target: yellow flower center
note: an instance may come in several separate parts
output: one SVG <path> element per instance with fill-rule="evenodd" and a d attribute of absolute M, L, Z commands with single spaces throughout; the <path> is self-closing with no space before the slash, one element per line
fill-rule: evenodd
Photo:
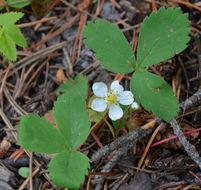
<path fill-rule="evenodd" d="M 116 103 L 117 101 L 117 99 L 118 95 L 116 94 L 111 93 L 113 92 L 109 92 L 108 94 L 107 92 L 107 96 L 106 99 L 107 103 L 112 104 Z"/>

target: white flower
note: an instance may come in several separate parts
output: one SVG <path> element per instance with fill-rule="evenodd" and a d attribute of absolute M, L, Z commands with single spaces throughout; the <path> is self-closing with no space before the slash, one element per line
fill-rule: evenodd
<path fill-rule="evenodd" d="M 93 84 L 92 89 L 94 93 L 98 98 L 97 98 L 92 101 L 91 108 L 96 111 L 98 112 L 102 112 L 106 110 L 108 107 L 109 111 L 109 116 L 112 120 L 116 120 L 121 118 L 123 115 L 123 111 L 119 104 L 125 105 L 129 105 L 133 103 L 134 100 L 132 92 L 128 91 L 124 91 L 122 85 L 120 85 L 118 80 L 117 80 L 113 82 L 112 83 L 109 90 L 106 85 L 102 82 L 98 82 Z"/>
<path fill-rule="evenodd" d="M 135 110 L 139 109 L 139 104 L 135 102 L 134 101 L 131 105 L 131 107 L 134 111 Z"/>

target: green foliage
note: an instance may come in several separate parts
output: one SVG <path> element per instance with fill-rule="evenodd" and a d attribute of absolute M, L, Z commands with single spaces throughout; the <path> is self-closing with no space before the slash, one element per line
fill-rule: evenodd
<path fill-rule="evenodd" d="M 87 170 L 89 167 L 89 161 L 87 157 L 83 154 L 76 151 L 76 148 L 86 139 L 90 132 L 90 127 L 89 116 L 86 110 L 86 101 L 88 88 L 87 81 L 82 75 L 77 78 L 83 78 L 77 82 L 77 87 L 74 88 L 74 91 L 70 91 L 60 96 L 54 105 L 54 115 L 56 122 L 56 127 L 44 118 L 33 114 L 29 114 L 23 117 L 20 122 L 18 132 L 18 143 L 22 148 L 39 153 L 57 153 L 55 157 L 50 161 L 49 165 L 50 177 L 56 185 L 60 186 L 74 189 L 79 188 L 80 184 L 84 182 L 84 175 L 87 174 Z"/>
<path fill-rule="evenodd" d="M 177 113 L 179 110 L 177 104 L 177 99 L 174 95 L 172 90 L 169 84 L 165 81 L 156 75 L 153 74 L 146 71 L 137 71 L 133 74 L 131 82 L 131 91 L 135 91 L 135 99 L 137 102 L 141 102 L 144 107 L 149 111 L 152 110 L 154 114 L 158 116 L 160 118 L 162 118 L 169 122 Z"/>
<path fill-rule="evenodd" d="M 22 8 L 26 6 L 30 5 L 31 1 L 29 0 L 24 0 L 22 3 L 22 0 L 7 0 L 9 6 L 11 7 L 18 8 Z"/>
<path fill-rule="evenodd" d="M 114 25 L 111 24 L 107 21 L 102 21 L 96 20 L 95 23 L 90 22 L 86 28 L 83 32 L 84 35 L 87 39 L 84 40 L 85 44 L 97 53 L 95 55 L 97 59 L 98 59 L 102 62 L 103 66 L 110 71 L 118 73 L 129 73 L 135 70 L 133 68 L 135 65 L 135 61 L 133 52 L 128 43 L 128 42 L 121 31 Z"/>
<path fill-rule="evenodd" d="M 6 6 L 12 7 L 15 8 L 22 8 L 29 5 L 31 2 L 30 0 L 5 0 L 4 2 L 4 6 L 0 7 L 0 10 L 4 8 Z"/>
<path fill-rule="evenodd" d="M 24 14 L 20 12 L 12 12 L 8 13 L 0 14 L 0 23 L 1 27 L 4 26 L 4 27 L 8 25 L 13 24 L 18 21 L 18 20 L 24 16 Z"/>
<path fill-rule="evenodd" d="M 20 13 L 15 12 L 12 12 L 8 13 L 0 14 L 0 50 L 9 60 L 14 61 L 17 59 L 17 54 L 16 45 L 23 47 L 27 46 L 26 40 L 20 30 L 14 23 L 18 21 L 24 14 L 19 12 Z"/>
<path fill-rule="evenodd" d="M 84 174 L 85 176 L 88 172 L 89 164 L 89 159 L 83 154 L 79 152 L 65 151 L 55 156 L 51 161 L 48 167 L 50 172 L 50 178 L 58 185 L 62 187 L 67 187 L 72 189 L 76 189 L 79 188 L 81 182 L 82 184 L 84 180 Z"/>
<path fill-rule="evenodd" d="M 25 178 L 28 178 L 29 176 L 29 168 L 27 167 L 21 167 L 18 171 L 19 175 Z"/>
<path fill-rule="evenodd" d="M 94 23 L 90 22 L 83 33 L 86 38 L 84 43 L 96 53 L 95 56 L 102 62 L 104 67 L 112 72 L 123 73 L 128 73 L 134 70 L 135 72 L 132 78 L 131 84 L 131 90 L 135 96 L 147 110 L 152 111 L 157 116 L 169 122 L 173 117 L 177 116 L 178 108 L 177 102 L 168 83 L 167 83 L 158 77 L 145 71 L 148 66 L 158 63 L 174 56 L 175 53 L 179 53 L 186 48 L 186 44 L 189 40 L 188 36 L 190 29 L 188 28 L 189 22 L 187 19 L 188 14 L 182 14 L 180 8 L 169 8 L 167 9 L 161 7 L 157 13 L 153 12 L 150 16 L 145 18 L 141 28 L 137 51 L 137 60 L 135 61 L 132 51 L 122 32 L 119 31 L 116 26 L 106 21 L 97 21 Z"/>
<path fill-rule="evenodd" d="M 57 125 L 60 132 L 66 140 L 67 144 L 67 147 L 69 147 L 72 149 L 76 149 L 87 137 L 89 133 L 89 128 L 90 124 L 89 119 L 89 115 L 86 111 L 86 105 L 87 89 L 87 85 L 83 85 L 83 86 L 79 88 L 79 93 L 75 90 L 64 94 L 60 96 L 54 105 L 54 109 L 53 110 Z"/>
<path fill-rule="evenodd" d="M 23 116 L 20 122 L 18 133 L 18 144 L 22 146 L 24 149 L 28 149 L 34 152 L 51 154 L 60 152 L 66 149 L 67 145 L 67 143 L 65 139 L 61 133 L 48 121 L 43 117 L 39 117 L 38 115 L 30 114 Z M 55 138 L 50 138 L 53 137 Z"/>
<path fill-rule="evenodd" d="M 60 85 L 57 90 L 57 95 L 64 93 L 65 93 L 77 90 L 78 94 L 79 93 L 79 89 L 82 88 L 83 85 L 86 85 L 86 80 L 84 76 L 82 75 L 77 75 L 75 78 L 75 80 L 67 81 L 63 84 Z"/>
<path fill-rule="evenodd" d="M 137 62 L 141 68 L 149 66 L 160 62 L 168 59 L 181 52 L 186 48 L 186 44 L 189 40 L 188 35 L 191 29 L 187 27 L 189 25 L 189 21 L 187 21 L 188 14 L 181 14 L 180 8 L 168 8 L 167 10 L 164 8 L 160 8 L 158 13 L 154 12 L 148 17 L 144 19 L 139 38 L 137 52 Z"/>

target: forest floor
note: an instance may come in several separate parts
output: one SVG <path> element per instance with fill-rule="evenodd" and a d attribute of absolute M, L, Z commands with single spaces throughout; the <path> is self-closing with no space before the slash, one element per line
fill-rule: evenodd
<path fill-rule="evenodd" d="M 53 109 L 54 102 L 57 98 L 56 89 L 63 83 L 74 78 L 79 74 L 86 75 L 90 88 L 94 82 L 100 81 L 110 85 L 113 80 L 119 80 L 125 89 L 129 89 L 131 74 L 118 74 L 112 73 L 103 68 L 98 60 L 94 57 L 94 53 L 83 43 L 82 31 L 87 22 L 99 19 L 105 19 L 115 24 L 123 31 L 135 54 L 140 30 L 143 19 L 153 11 L 157 11 L 161 7 L 180 7 L 183 13 L 188 13 L 190 22 L 190 40 L 183 52 L 166 61 L 154 65 L 149 68 L 151 72 L 161 77 L 171 85 L 174 93 L 180 103 L 184 102 L 200 90 L 201 52 L 201 1 L 191 0 L 135 0 L 82 0 L 49 0 L 47 4 L 41 6 L 40 1 L 34 0 L 30 6 L 19 9 L 26 14 L 18 23 L 28 43 L 28 48 L 18 49 L 18 60 L 10 64 L 0 56 L 0 159 L 0 189 L 25 189 L 38 190 L 53 189 L 57 190 L 62 189 L 51 182 L 47 168 L 50 156 L 24 152 L 17 144 L 17 131 L 21 116 L 31 113 L 43 116 Z M 127 190 L 161 190 L 172 189 L 176 190 L 187 189 L 201 189 L 201 172 L 199 167 L 186 152 L 184 147 L 177 138 L 171 138 L 175 135 L 169 123 L 154 122 L 156 117 L 153 113 L 147 111 L 142 107 L 131 114 L 132 120 L 132 131 L 130 132 L 128 119 L 114 140 L 106 121 L 92 122 L 91 132 L 86 142 L 82 145 L 81 150 L 91 159 L 100 147 L 110 146 L 110 150 L 105 150 L 104 155 L 110 155 L 106 157 L 101 154 L 99 159 L 91 161 L 89 172 L 80 188 L 84 190 L 96 189 Z M 189 109 L 181 112 L 176 119 L 183 133 L 188 132 L 186 136 L 189 142 L 196 147 L 197 152 L 201 155 L 200 129 L 201 125 L 200 96 L 198 101 Z M 33 178 L 27 180 L 18 174 L 18 169 L 22 167 L 30 167 L 33 174 Z M 122 142 L 126 135 L 131 135 L 135 144 L 125 150 L 117 142 Z M 143 134 L 135 132 L 140 128 L 147 128 Z M 123 147 L 128 145 L 131 141 L 127 141 Z M 113 124 L 108 118 L 108 123 Z M 161 140 L 167 140 L 163 144 Z M 116 157 L 114 160 L 107 159 Z M 149 145 L 156 143 L 153 147 Z"/>

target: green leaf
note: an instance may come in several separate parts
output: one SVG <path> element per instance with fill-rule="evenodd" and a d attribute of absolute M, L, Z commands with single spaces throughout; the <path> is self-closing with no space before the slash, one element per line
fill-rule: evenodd
<path fill-rule="evenodd" d="M 28 114 L 28 115 L 23 116 L 20 122 L 18 130 L 18 139 L 17 143 L 19 146 L 20 144 L 23 149 L 27 149 L 33 152 L 40 153 L 49 153 L 47 154 L 57 153 L 67 149 L 65 145 L 66 145 L 65 139 L 63 137 L 53 125 L 43 117 L 40 117 L 36 115 L 32 114 Z"/>
<path fill-rule="evenodd" d="M 67 141 L 69 147 L 73 149 L 75 149 L 86 139 L 90 132 L 90 128 L 89 115 L 86 111 L 86 101 L 88 89 L 87 80 L 85 79 L 81 80 L 79 86 L 77 83 L 77 87 L 79 87 L 79 89 L 77 88 L 72 91 L 70 91 L 60 96 L 56 102 L 55 102 L 53 111 L 58 127 L 63 135 Z"/>
<path fill-rule="evenodd" d="M 73 91 L 77 90 L 75 91 L 80 92 L 80 88 L 82 88 L 82 86 L 86 86 L 87 84 L 87 82 L 86 77 L 85 77 L 82 75 L 77 75 L 74 81 L 70 80 L 66 81 L 65 83 L 60 85 L 57 90 L 57 95 L 61 94 L 62 93 L 67 93 Z"/>
<path fill-rule="evenodd" d="M 18 8 L 22 8 L 29 5 L 30 4 L 30 0 L 24 0 L 24 2 L 21 1 L 23 0 L 7 0 L 8 3 L 10 7 Z M 13 4 L 14 3 L 16 4 Z"/>
<path fill-rule="evenodd" d="M 125 125 L 127 121 L 128 120 L 124 119 L 122 120 L 118 120 L 112 121 L 113 125 L 116 130 L 118 130 L 119 133 Z"/>
<path fill-rule="evenodd" d="M 0 41 L 0 50 L 9 60 L 14 61 L 17 59 L 17 55 L 16 46 L 13 40 L 4 32 L 1 34 Z"/>
<path fill-rule="evenodd" d="M 186 44 L 189 40 L 188 35 L 190 31 L 189 25 L 189 21 L 187 20 L 188 14 L 182 14 L 180 8 L 175 8 L 177 9 L 171 8 L 166 9 L 161 7 L 158 12 L 159 13 L 154 12 L 148 17 L 145 18 L 141 29 L 138 43 L 137 54 L 137 63 L 139 68 L 147 67 L 151 65 L 155 64 L 170 58 L 184 50 L 186 48 Z"/>
<path fill-rule="evenodd" d="M 57 185 L 63 187 L 67 187 L 71 189 L 77 189 L 81 186 L 79 185 L 84 182 L 84 174 L 85 176 L 88 172 L 89 164 L 89 159 L 83 154 L 79 152 L 74 152 L 66 151 L 64 152 L 59 154 L 54 157 L 51 161 L 48 166 L 48 168 L 50 172 L 50 177 L 54 182 Z"/>
<path fill-rule="evenodd" d="M 101 61 L 103 66 L 104 67 L 110 71 L 117 73 L 129 73 L 133 71 L 133 67 L 135 67 L 135 58 L 132 50 L 127 40 L 123 34 L 115 25 L 110 23 L 107 21 L 102 21 L 96 20 L 95 23 L 89 22 L 84 31 L 83 32 L 83 36 L 87 38 L 83 42 L 96 53 L 95 55 L 97 59 Z"/>
<path fill-rule="evenodd" d="M 1 26 L 5 26 L 10 24 L 14 24 L 16 22 L 22 17 L 23 17 L 24 14 L 20 12 L 12 12 L 8 13 L 0 14 L 0 24 Z"/>
<path fill-rule="evenodd" d="M 13 12 L 9 12 L 11 13 L 0 14 L 0 50 L 9 60 L 14 61 L 17 59 L 17 55 L 16 44 L 23 47 L 26 46 L 27 46 L 26 41 L 20 30 L 14 23 L 21 18 L 24 14 L 19 12 L 20 13 Z"/>
<path fill-rule="evenodd" d="M 59 97 L 54 106 L 54 115 L 58 128 L 55 127 L 48 121 L 43 117 L 41 118 L 36 115 L 30 114 L 23 116 L 20 122 L 18 132 L 18 144 L 22 146 L 22 148 L 39 153 L 58 153 L 51 161 L 49 165 L 50 176 L 54 183 L 62 187 L 73 188 L 78 188 L 84 180 L 84 175 L 87 174 L 89 166 L 89 160 L 86 156 L 79 152 L 75 152 L 75 149 L 86 139 L 90 132 L 90 128 L 89 115 L 86 111 L 86 101 L 88 88 L 87 79 L 83 76 L 78 76 L 76 86 L 73 91 L 69 91 Z"/>
<path fill-rule="evenodd" d="M 25 38 L 18 27 L 14 24 L 10 24 L 8 25 L 4 28 L 4 32 L 8 35 L 9 35 L 12 40 L 18 45 L 22 47 L 28 46 L 27 45 L 26 40 Z"/>
<path fill-rule="evenodd" d="M 18 171 L 19 175 L 25 178 L 28 178 L 29 176 L 29 168 L 27 167 L 21 167 Z"/>
<path fill-rule="evenodd" d="M 177 113 L 179 110 L 177 103 L 177 99 L 174 95 L 170 85 L 162 79 L 156 75 L 150 73 L 146 71 L 137 71 L 133 74 L 130 86 L 132 93 L 134 94 L 137 101 L 142 103 L 143 106 L 149 111 L 153 111 L 154 114 L 158 117 L 163 119 L 168 122 L 174 117 L 177 116 Z"/>

